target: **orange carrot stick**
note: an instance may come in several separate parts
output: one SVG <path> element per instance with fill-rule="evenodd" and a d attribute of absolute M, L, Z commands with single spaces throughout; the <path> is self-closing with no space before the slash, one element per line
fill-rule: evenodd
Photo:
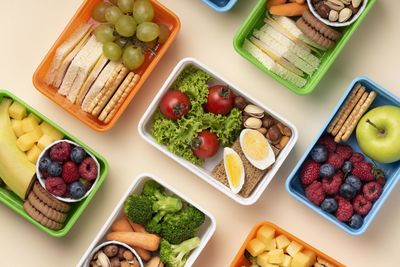
<path fill-rule="evenodd" d="M 141 233 L 133 232 L 112 232 L 107 234 L 106 238 L 108 241 L 113 240 L 114 240 L 125 243 L 132 246 L 136 246 L 145 249 L 145 250 L 154 251 L 158 250 L 160 243 L 160 237 L 156 235 L 152 234 Z"/>
<path fill-rule="evenodd" d="M 152 256 L 150 252 L 140 247 L 134 246 L 133 247 L 138 254 L 142 260 L 146 261 L 150 260 L 150 259 Z"/>
<path fill-rule="evenodd" d="M 116 219 L 112 225 L 111 227 L 111 231 L 114 232 L 132 232 L 134 231 L 129 222 L 125 217 L 121 217 L 117 219 Z"/>
<path fill-rule="evenodd" d="M 297 3 L 288 3 L 282 5 L 272 6 L 269 10 L 270 14 L 274 15 L 283 16 L 290 16 L 288 17 L 295 16 L 299 16 L 303 14 L 307 8 L 307 6 L 303 4 L 304 5 L 301 5 Z"/>

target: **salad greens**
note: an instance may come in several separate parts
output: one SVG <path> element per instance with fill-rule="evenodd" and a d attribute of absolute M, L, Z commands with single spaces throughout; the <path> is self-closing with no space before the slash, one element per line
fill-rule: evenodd
<path fill-rule="evenodd" d="M 213 78 L 210 75 L 202 70 L 192 67 L 188 67 L 180 74 L 172 86 L 173 89 L 179 90 L 188 96 L 191 104 L 191 108 L 187 115 L 182 118 L 175 121 L 165 118 L 159 110 L 155 114 L 153 118 L 153 123 L 151 129 L 151 133 L 157 142 L 166 146 L 173 153 L 197 165 L 201 165 L 204 161 L 196 157 L 192 152 L 191 147 L 191 143 L 198 133 L 206 129 L 210 129 L 210 131 L 217 135 L 219 141 L 222 146 L 231 146 L 239 134 L 242 128 L 242 112 L 236 108 L 233 108 L 228 115 L 224 116 L 205 112 L 202 105 L 207 102 L 208 90 L 208 86 L 207 82 Z"/>

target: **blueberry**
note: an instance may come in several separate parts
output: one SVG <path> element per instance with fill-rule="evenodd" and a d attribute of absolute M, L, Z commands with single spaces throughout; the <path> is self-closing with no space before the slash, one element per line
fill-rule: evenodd
<path fill-rule="evenodd" d="M 346 178 L 345 183 L 346 183 L 350 185 L 357 191 L 359 191 L 360 190 L 362 186 L 362 182 L 361 181 L 358 177 L 351 175 Z"/>
<path fill-rule="evenodd" d="M 320 169 L 320 173 L 321 177 L 325 178 L 326 177 L 332 177 L 334 175 L 335 171 L 334 167 L 331 164 L 327 163 L 325 164 L 323 164 Z"/>
<path fill-rule="evenodd" d="M 363 222 L 363 217 L 358 214 L 354 214 L 350 219 L 349 224 L 350 227 L 354 229 L 358 229 L 362 226 Z"/>
<path fill-rule="evenodd" d="M 321 205 L 322 210 L 327 211 L 325 212 L 331 213 L 335 212 L 337 210 L 338 206 L 336 199 L 332 198 L 325 198 Z"/>
<path fill-rule="evenodd" d="M 314 161 L 321 163 L 326 161 L 328 157 L 328 152 L 326 148 L 324 146 L 320 145 L 316 145 L 311 151 L 311 156 Z"/>
<path fill-rule="evenodd" d="M 79 164 L 83 161 L 86 156 L 86 153 L 84 149 L 80 147 L 74 147 L 71 152 L 70 159 Z"/>
<path fill-rule="evenodd" d="M 51 162 L 48 167 L 48 172 L 49 176 L 55 177 L 59 177 L 61 175 L 62 171 L 62 167 L 61 163 L 57 162 Z"/>
<path fill-rule="evenodd" d="M 73 182 L 69 187 L 69 195 L 74 199 L 79 199 L 83 197 L 86 193 L 86 191 L 83 184 L 81 182 L 77 181 L 75 182 Z"/>
<path fill-rule="evenodd" d="M 352 199 L 355 195 L 357 192 L 357 190 L 352 186 L 349 184 L 345 183 L 341 185 L 339 192 L 342 197 L 348 199 Z"/>
<path fill-rule="evenodd" d="M 342 171 L 345 173 L 350 173 L 352 171 L 353 167 L 352 162 L 350 161 L 345 161 L 343 167 L 342 166 Z"/>
<path fill-rule="evenodd" d="M 48 167 L 50 164 L 51 163 L 51 159 L 49 157 L 45 156 L 46 157 L 42 157 L 39 162 L 39 170 L 42 172 L 47 172 L 48 168 Z"/>

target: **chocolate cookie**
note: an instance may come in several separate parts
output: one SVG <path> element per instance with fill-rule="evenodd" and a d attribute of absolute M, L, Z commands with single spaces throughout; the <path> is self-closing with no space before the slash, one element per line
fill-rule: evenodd
<path fill-rule="evenodd" d="M 301 18 L 296 21 L 296 23 L 297 27 L 308 37 L 313 41 L 322 47 L 328 49 L 334 46 L 335 42 L 326 37 L 322 34 L 320 33 L 312 27 L 302 18 Z"/>
<path fill-rule="evenodd" d="M 46 227 L 53 230 L 58 230 L 62 228 L 63 226 L 62 224 L 54 221 L 48 218 L 32 206 L 29 201 L 26 201 L 24 204 L 24 208 L 25 210 L 33 219 L 41 224 Z"/>
<path fill-rule="evenodd" d="M 32 206 L 44 215 L 50 219 L 56 222 L 60 223 L 64 223 L 67 217 L 67 214 L 65 213 L 60 212 L 54 209 L 47 205 L 39 199 L 33 191 L 28 195 L 28 200 Z"/>
<path fill-rule="evenodd" d="M 66 203 L 62 202 L 55 198 L 51 195 L 44 189 L 42 188 L 40 184 L 36 181 L 33 187 L 33 191 L 38 198 L 47 205 L 52 208 L 58 211 L 65 213 L 69 211 L 71 206 Z"/>
<path fill-rule="evenodd" d="M 318 32 L 327 38 L 333 41 L 336 41 L 341 35 L 341 33 L 337 31 L 320 21 L 308 10 L 307 10 L 303 13 L 302 17 L 307 24 L 308 24 Z"/>

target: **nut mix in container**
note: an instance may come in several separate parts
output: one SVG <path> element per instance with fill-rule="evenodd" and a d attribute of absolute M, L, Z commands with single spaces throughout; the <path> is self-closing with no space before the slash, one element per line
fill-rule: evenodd
<path fill-rule="evenodd" d="M 364 0 L 311 0 L 312 3 L 319 16 L 324 19 L 328 19 L 331 22 L 338 22 L 342 23 L 348 21 L 359 12 L 359 10 Z"/>

